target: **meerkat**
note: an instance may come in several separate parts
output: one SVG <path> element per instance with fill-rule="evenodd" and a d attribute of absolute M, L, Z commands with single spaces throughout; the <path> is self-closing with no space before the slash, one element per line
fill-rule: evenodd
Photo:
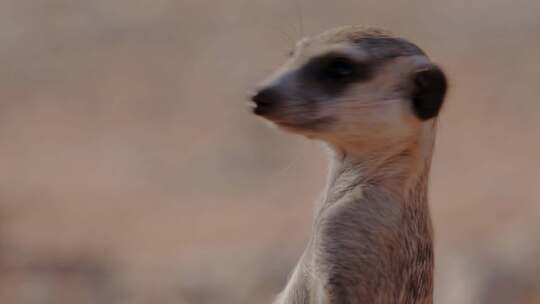
<path fill-rule="evenodd" d="M 353 26 L 334 29 L 298 42 L 286 63 L 260 85 L 252 97 L 253 112 L 285 130 L 324 142 L 331 152 L 331 162 L 326 190 L 316 207 L 311 236 L 307 246 L 284 289 L 277 297 L 275 304 L 396 304 L 425 304 L 433 302 L 433 233 L 427 196 L 427 187 L 438 116 L 447 90 L 447 81 L 444 73 L 417 45 L 383 30 Z"/>

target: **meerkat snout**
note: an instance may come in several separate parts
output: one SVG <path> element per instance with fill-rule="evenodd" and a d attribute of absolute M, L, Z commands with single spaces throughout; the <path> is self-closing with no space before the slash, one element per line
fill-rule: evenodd
<path fill-rule="evenodd" d="M 296 46 L 292 55 L 282 67 L 270 77 L 252 98 L 255 104 L 254 113 L 265 118 L 290 131 L 324 139 L 357 139 L 376 134 L 384 137 L 398 139 L 410 135 L 421 123 L 437 116 L 442 105 L 446 91 L 446 77 L 439 67 L 433 64 L 421 49 L 407 40 L 393 36 L 383 31 L 356 27 L 348 27 L 331 30 L 315 37 L 304 39 Z"/>
<path fill-rule="evenodd" d="M 253 110 L 256 115 L 267 115 L 274 109 L 279 106 L 279 104 L 284 98 L 280 93 L 279 89 L 274 87 L 265 87 L 254 94 L 250 99 L 256 104 Z"/>

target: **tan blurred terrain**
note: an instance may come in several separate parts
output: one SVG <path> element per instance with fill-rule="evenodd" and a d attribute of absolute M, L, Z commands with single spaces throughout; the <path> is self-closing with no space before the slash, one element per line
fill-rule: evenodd
<path fill-rule="evenodd" d="M 383 5 L 380 1 L 324 1 L 230 0 L 226 1 L 164 0 L 105 1 L 61 0 L 23 1 L 7 0 L 0 2 L 0 282 L 0 303 L 154 303 L 207 304 L 270 303 L 303 249 L 309 230 L 313 203 L 324 183 L 327 159 L 317 143 L 275 131 L 248 113 L 244 105 L 247 92 L 282 60 L 297 38 L 340 25 L 357 24 L 385 27 L 415 41 L 445 68 L 453 85 L 442 116 L 432 178 L 431 203 L 437 235 L 437 303 L 524 304 L 540 303 L 540 42 L 540 1 L 409 1 Z"/>

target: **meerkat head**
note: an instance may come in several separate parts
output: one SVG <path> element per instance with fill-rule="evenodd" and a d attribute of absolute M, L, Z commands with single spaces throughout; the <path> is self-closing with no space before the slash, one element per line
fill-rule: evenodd
<path fill-rule="evenodd" d="M 324 140 L 336 145 L 390 143 L 407 140 L 414 140 L 422 126 L 429 123 L 439 114 L 447 88 L 445 74 L 434 64 L 420 48 L 405 39 L 396 37 L 382 30 L 357 27 L 345 27 L 331 30 L 311 38 L 306 38 L 298 42 L 285 64 L 263 83 L 252 97 L 254 113 L 267 119 L 289 131 Z"/>

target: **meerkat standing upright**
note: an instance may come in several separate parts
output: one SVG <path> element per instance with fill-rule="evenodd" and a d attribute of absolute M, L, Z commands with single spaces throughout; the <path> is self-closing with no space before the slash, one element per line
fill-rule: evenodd
<path fill-rule="evenodd" d="M 345 27 L 331 30 L 312 38 L 303 39 L 296 46 L 289 60 L 263 84 L 252 98 L 254 105 L 253 112 L 273 122 L 283 129 L 326 142 L 333 154 L 327 189 L 321 203 L 317 205 L 311 238 L 285 289 L 278 297 L 276 304 L 330 303 L 335 304 L 425 304 L 433 302 L 433 263 L 432 228 L 427 199 L 427 185 L 435 136 L 436 120 L 446 92 L 446 79 L 443 72 L 416 45 L 381 30 L 358 27 Z"/>

